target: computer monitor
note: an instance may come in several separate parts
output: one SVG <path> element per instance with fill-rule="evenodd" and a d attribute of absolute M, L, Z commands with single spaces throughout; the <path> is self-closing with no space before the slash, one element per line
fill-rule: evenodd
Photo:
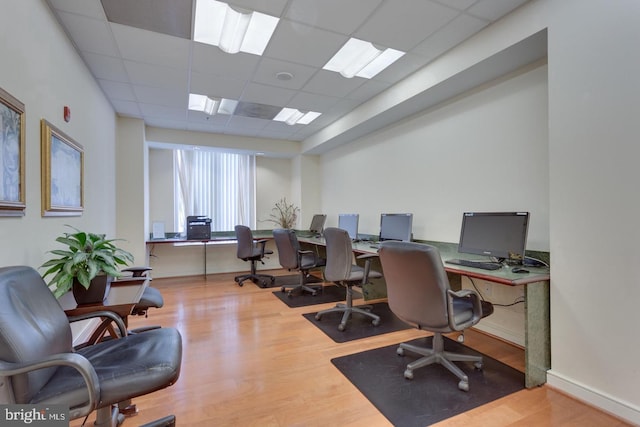
<path fill-rule="evenodd" d="M 342 229 L 348 232 L 349 236 L 352 240 L 358 240 L 358 230 L 359 214 L 339 214 L 338 223 L 338 228 Z"/>
<path fill-rule="evenodd" d="M 413 213 L 383 213 L 381 216 L 379 240 L 387 240 L 412 241 L 412 223 Z"/>
<path fill-rule="evenodd" d="M 315 214 L 312 219 L 311 224 L 309 230 L 311 233 L 320 234 L 323 232 L 323 229 L 326 218 L 326 215 L 322 214 Z"/>
<path fill-rule="evenodd" d="M 500 259 L 509 260 L 515 264 L 524 260 L 528 229 L 529 217 L 529 212 L 464 212 L 463 217 L 458 252 L 472 254 L 485 255 Z"/>

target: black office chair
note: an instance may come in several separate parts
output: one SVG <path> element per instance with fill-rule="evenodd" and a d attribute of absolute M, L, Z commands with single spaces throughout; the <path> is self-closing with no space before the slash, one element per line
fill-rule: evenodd
<path fill-rule="evenodd" d="M 326 260 L 320 257 L 313 251 L 304 251 L 300 249 L 300 245 L 294 230 L 288 229 L 274 229 L 273 234 L 278 253 L 279 262 L 282 267 L 290 271 L 294 270 L 299 272 L 300 279 L 298 284 L 284 284 L 281 289 L 284 293 L 287 288 L 291 288 L 286 294 L 291 297 L 293 292 L 308 292 L 315 296 L 318 290 L 321 286 L 311 287 L 306 284 L 306 280 L 309 276 L 310 270 L 326 265 Z"/>
<path fill-rule="evenodd" d="M 182 354 L 182 343 L 180 333 L 175 328 L 163 328 L 128 336 L 122 319 L 110 312 L 99 312 L 69 319 L 37 271 L 30 267 L 19 266 L 0 268 L 0 404 L 60 404 L 69 407 L 69 419 L 77 419 L 97 410 L 95 426 L 117 426 L 124 419 L 118 410 L 118 404 L 172 385 L 179 377 Z M 72 334 L 69 321 L 84 320 L 90 316 L 109 317 L 115 322 L 122 337 L 101 342 L 75 350 L 72 346 Z M 171 415 L 148 425 L 170 425 L 176 421 Z"/>
<path fill-rule="evenodd" d="M 452 362 L 460 361 L 473 362 L 476 368 L 481 369 L 483 365 L 482 357 L 448 352 L 444 350 L 443 334 L 466 329 L 478 323 L 483 316 L 481 299 L 477 291 L 465 289 L 455 292 L 451 289 L 438 249 L 433 246 L 409 242 L 385 241 L 380 244 L 379 254 L 386 281 L 388 302 L 391 310 L 398 318 L 419 329 L 434 332 L 432 348 L 411 345 L 404 343 L 400 344 L 397 353 L 402 356 L 406 350 L 424 356 L 406 366 L 404 377 L 412 380 L 414 370 L 434 363 L 440 363 L 459 378 L 458 388 L 466 392 L 469 388 L 468 376 Z M 493 310 L 493 306 L 489 304 L 486 309 Z"/>
<path fill-rule="evenodd" d="M 272 285 L 275 281 L 275 276 L 264 274 L 258 274 L 256 270 L 256 263 L 260 262 L 264 265 L 263 258 L 269 254 L 273 254 L 272 250 L 265 249 L 267 239 L 258 240 L 254 240 L 250 228 L 242 225 L 236 225 L 235 230 L 237 242 L 237 257 L 245 261 L 249 261 L 251 265 L 251 269 L 249 274 L 239 275 L 233 279 L 242 287 L 245 280 L 250 280 L 262 287 L 267 287 L 268 281 Z"/>
<path fill-rule="evenodd" d="M 347 231 L 339 228 L 330 227 L 323 230 L 326 243 L 326 251 L 327 259 L 324 274 L 325 280 L 344 286 L 346 290 L 346 302 L 329 309 L 318 312 L 315 317 L 319 321 L 323 315 L 332 312 L 342 312 L 343 316 L 337 330 L 344 331 L 347 323 L 353 312 L 373 318 L 372 323 L 376 327 L 380 322 L 380 317 L 370 311 L 372 307 L 368 305 L 360 306 L 353 306 L 353 285 L 365 285 L 372 278 L 380 278 L 383 274 L 370 269 L 371 258 L 378 255 L 372 254 L 359 255 L 358 259 L 365 259 L 365 268 L 353 264 L 353 255 L 352 242 Z"/>
<path fill-rule="evenodd" d="M 132 311 L 132 315 L 148 317 L 148 310 L 151 308 L 162 308 L 164 305 L 164 300 L 160 291 L 156 288 L 147 285 L 138 303 L 134 307 Z M 125 280 L 129 277 L 134 278 L 147 278 L 149 281 L 153 279 L 147 274 L 153 268 L 145 266 L 135 266 L 121 270 L 125 273 L 131 273 L 131 275 L 118 279 L 121 280 Z"/>

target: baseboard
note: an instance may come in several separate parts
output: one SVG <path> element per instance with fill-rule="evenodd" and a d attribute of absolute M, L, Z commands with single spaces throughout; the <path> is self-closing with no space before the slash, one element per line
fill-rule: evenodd
<path fill-rule="evenodd" d="M 592 389 L 582 384 L 576 382 L 550 369 L 547 373 L 547 384 L 552 387 L 575 398 L 583 401 L 627 422 L 640 426 L 640 408 L 636 407 L 630 403 L 617 400 L 612 397 Z"/>

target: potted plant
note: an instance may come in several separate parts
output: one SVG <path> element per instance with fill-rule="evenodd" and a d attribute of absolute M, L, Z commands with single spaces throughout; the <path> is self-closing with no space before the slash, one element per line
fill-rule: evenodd
<path fill-rule="evenodd" d="M 276 202 L 271 214 L 270 215 L 270 221 L 285 229 L 289 229 L 293 228 L 296 223 L 298 214 L 300 209 L 293 204 L 287 202 L 286 198 L 283 198 Z"/>
<path fill-rule="evenodd" d="M 59 257 L 45 261 L 41 268 L 49 268 L 43 273 L 43 278 L 53 275 L 48 283 L 57 299 L 71 289 L 78 304 L 86 304 L 102 302 L 107 294 L 112 280 L 122 275 L 119 266 L 124 266 L 133 261 L 133 255 L 113 244 L 120 239 L 107 239 L 104 234 L 97 234 L 78 230 L 70 226 L 75 232 L 66 232 L 61 236 L 57 237 L 56 241 L 66 246 L 66 249 L 56 249 L 49 252 Z"/>

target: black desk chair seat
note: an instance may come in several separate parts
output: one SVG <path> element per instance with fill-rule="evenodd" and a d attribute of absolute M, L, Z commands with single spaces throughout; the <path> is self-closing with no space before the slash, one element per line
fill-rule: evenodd
<path fill-rule="evenodd" d="M 95 426 L 118 426 L 124 418 L 119 413 L 118 404 L 172 385 L 179 377 L 182 355 L 182 343 L 180 333 L 174 328 L 163 328 L 128 336 L 124 323 L 114 312 L 94 312 L 92 316 L 109 317 L 116 323 L 122 337 L 74 350 L 72 346 L 72 333 L 67 316 L 37 271 L 29 267 L 0 267 L 0 404 L 61 404 L 69 407 L 69 419 L 77 419 L 97 410 Z M 175 418 L 165 417 L 160 425 L 169 425 Z M 91 316 L 86 315 L 71 320 L 83 320 Z"/>
<path fill-rule="evenodd" d="M 483 365 L 482 357 L 445 351 L 443 334 L 458 331 L 462 331 L 476 324 L 484 317 L 493 312 L 493 305 L 485 301 L 483 305 L 479 294 L 475 290 L 465 289 L 458 291 L 451 290 L 438 248 L 429 245 L 409 242 L 384 241 L 380 246 L 379 254 L 387 285 L 387 296 L 390 309 L 399 319 L 419 329 L 434 332 L 431 348 L 402 343 L 397 350 L 398 355 L 404 355 L 406 350 L 424 357 L 407 364 L 404 374 L 405 379 L 413 379 L 413 370 L 436 363 L 441 364 L 459 378 L 458 389 L 465 391 L 469 390 L 468 376 L 453 362 L 472 362 L 477 369 L 482 369 Z"/>
<path fill-rule="evenodd" d="M 300 279 L 297 284 L 287 284 L 282 286 L 281 290 L 284 292 L 289 288 L 287 295 L 291 296 L 296 292 L 302 293 L 308 292 L 315 296 L 318 290 L 322 285 L 311 287 L 306 282 L 310 274 L 310 270 L 321 267 L 326 266 L 326 259 L 319 257 L 314 251 L 305 251 L 301 250 L 295 231 L 290 229 L 274 229 L 273 234 L 278 253 L 279 262 L 282 267 L 290 271 L 299 271 Z"/>
<path fill-rule="evenodd" d="M 275 277 L 271 275 L 257 273 L 256 266 L 257 262 L 264 264 L 263 258 L 267 255 L 274 254 L 272 250 L 265 249 L 267 239 L 255 240 L 254 239 L 250 228 L 242 225 L 237 225 L 235 228 L 237 243 L 237 257 L 242 260 L 250 262 L 251 268 L 250 273 L 237 276 L 233 279 L 242 287 L 245 280 L 249 280 L 263 287 L 267 287 L 270 282 L 271 286 L 275 281 Z"/>

